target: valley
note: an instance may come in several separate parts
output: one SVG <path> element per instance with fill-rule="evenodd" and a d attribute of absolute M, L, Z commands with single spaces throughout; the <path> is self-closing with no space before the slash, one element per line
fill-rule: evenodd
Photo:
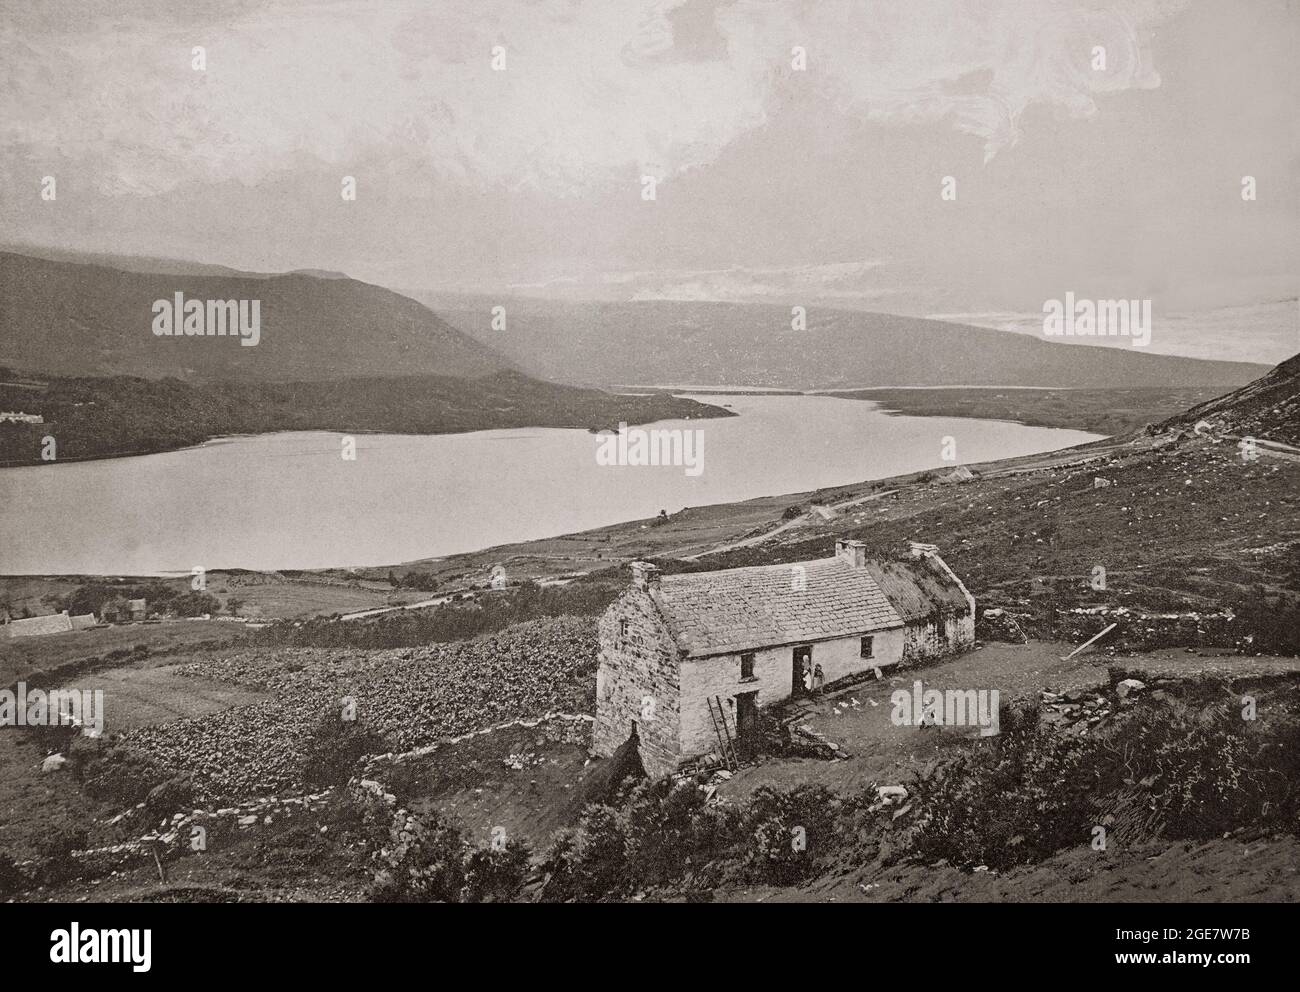
<path fill-rule="evenodd" d="M 1069 898 L 1297 898 L 1295 873 L 1266 868 L 1287 863 L 1292 838 L 1275 813 L 1261 819 L 1252 803 L 1270 802 L 1260 761 L 1289 761 L 1300 632 L 1300 465 L 1280 449 L 1244 459 L 1235 439 L 1266 410 L 1280 412 L 1274 434 L 1290 432 L 1300 357 L 1260 381 L 1203 408 L 1196 433 L 1183 416 L 1082 447 L 971 466 L 973 477 L 954 485 L 928 472 L 710 508 L 391 569 L 394 577 L 418 573 L 452 598 L 438 606 L 343 621 L 303 616 L 251 630 L 226 621 L 188 621 L 221 636 L 193 644 L 150 642 L 178 622 L 121 628 L 139 646 L 109 663 L 124 735 L 77 753 L 74 777 L 43 778 L 39 734 L 5 732 L 0 747 L 29 816 L 0 830 L 0 847 L 14 851 L 23 873 L 36 871 L 49 820 L 86 832 L 79 876 L 48 879 L 29 898 L 65 898 L 96 878 L 99 898 L 240 900 L 431 897 L 433 891 L 404 889 L 409 856 L 432 845 L 470 860 L 503 828 L 520 859 L 511 899 L 840 900 L 1063 897 L 1062 873 L 1078 883 Z M 794 749 L 707 784 L 614 790 L 610 763 L 580 761 L 591 704 L 594 619 L 626 583 L 625 562 L 650 558 L 667 572 L 808 559 L 847 535 L 881 549 L 909 540 L 935 540 L 980 604 L 979 649 L 937 665 L 849 687 L 785 717 L 836 743 L 849 757 L 827 760 Z M 892 688 L 912 677 L 954 686 L 991 685 L 1037 720 L 1091 706 L 1099 747 L 1123 739 L 1154 776 L 1166 761 L 1141 742 L 1169 720 L 1200 722 L 1209 748 L 1236 747 L 1250 770 L 1229 806 L 1189 813 L 1159 789 L 1144 800 L 1107 769 L 1086 810 L 1061 800 L 1035 813 L 1041 828 L 1024 850 L 1002 847 L 999 822 L 981 814 L 958 834 L 934 835 L 926 817 L 967 817 L 986 809 L 996 755 L 959 735 L 920 728 L 885 737 L 875 720 Z M 178 788 L 187 796 L 182 830 L 203 823 L 216 842 L 207 854 L 174 854 L 163 882 L 119 827 L 139 822 Z M 609 875 L 584 850 L 620 836 L 644 816 L 683 817 L 721 832 L 685 859 L 628 841 L 631 860 Z M 817 838 L 806 861 L 757 863 L 730 831 L 789 822 L 809 823 Z M 1070 720 L 1021 733 L 1008 715 L 1000 752 L 1041 756 L 1092 745 L 1069 737 Z M 340 694 L 359 698 L 361 722 L 335 739 L 319 719 Z M 1265 720 L 1244 732 L 1223 721 L 1223 699 L 1258 698 Z M 1102 815 L 1118 823 L 1105 859 L 1070 832 Z M 1200 864 L 1201 883 L 1125 868 L 1153 859 Z M 935 791 L 945 768 L 966 766 L 970 806 Z M 91 684 L 103 658 L 57 670 L 62 681 Z M 909 807 L 880 805 L 872 786 L 904 783 Z M 57 640 L 101 636 L 113 629 L 50 637 L 40 664 L 58 669 Z M 1261 872 L 1240 876 L 1226 867 L 1244 851 L 1263 858 Z M 1149 688 L 1134 702 L 1114 697 L 1117 679 L 1135 678 Z M 1119 625 L 1086 654 L 1062 663 L 1072 648 L 1111 624 Z M 344 581 L 380 582 L 377 571 L 320 573 Z M 107 773 L 123 761 L 138 784 L 128 791 Z M 363 761 L 378 790 L 357 792 L 357 761 Z M 457 689 L 450 673 L 464 663 L 480 674 Z M 507 588 L 492 588 L 491 567 L 505 564 Z M 192 697 L 204 705 L 182 716 L 174 702 Z M 1089 584 L 1097 563 L 1106 567 L 1106 589 Z M 1134 801 L 1165 811 L 1133 818 Z M 457 899 L 486 897 L 467 880 Z"/>

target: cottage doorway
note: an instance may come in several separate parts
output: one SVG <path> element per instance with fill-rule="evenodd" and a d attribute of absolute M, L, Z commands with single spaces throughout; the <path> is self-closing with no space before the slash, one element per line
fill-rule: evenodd
<path fill-rule="evenodd" d="M 813 673 L 812 664 L 812 645 L 802 645 L 794 648 L 792 658 L 792 696 L 802 696 L 811 694 Z"/>
<path fill-rule="evenodd" d="M 736 694 L 735 698 L 736 704 L 736 735 L 738 747 L 744 757 L 750 756 L 756 743 L 758 732 L 757 691 Z"/>

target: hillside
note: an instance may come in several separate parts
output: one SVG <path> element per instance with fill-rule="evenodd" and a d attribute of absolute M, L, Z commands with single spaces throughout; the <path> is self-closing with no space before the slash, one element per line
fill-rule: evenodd
<path fill-rule="evenodd" d="M 1300 353 L 1281 363 L 1266 375 L 1230 393 L 1198 405 L 1168 421 L 1166 425 L 1191 424 L 1204 420 L 1209 422 L 1220 432 L 1239 437 L 1248 436 L 1291 444 L 1300 444 Z"/>
<path fill-rule="evenodd" d="M 269 381 L 318 381 L 362 376 L 425 375 L 470 378 L 507 370 L 512 364 L 492 349 L 455 330 L 419 303 L 379 287 L 331 274 L 230 275 L 142 271 L 0 251 L 0 364 L 23 370 L 63 376 L 126 375 L 194 381 L 229 379 Z M 255 348 L 225 337 L 161 337 L 152 332 L 154 300 L 172 300 L 179 291 L 188 300 L 260 300 L 261 337 Z"/>
<path fill-rule="evenodd" d="M 507 300 L 508 330 L 491 329 L 491 308 L 502 300 L 455 301 L 444 307 L 429 296 L 425 299 L 452 325 L 497 349 L 529 373 L 543 378 L 599 384 L 672 385 L 694 384 L 805 388 L 972 385 L 1125 388 L 1159 386 L 1238 386 L 1266 372 L 1266 366 L 1152 355 L 1135 348 L 1107 348 L 1056 344 L 1019 334 L 911 317 L 808 307 L 806 331 L 792 331 L 790 308 L 775 305 L 656 301 L 634 302 L 564 302 L 529 299 Z"/>
<path fill-rule="evenodd" d="M 89 378 L 33 377 L 8 382 L 7 370 L 0 367 L 0 410 L 16 409 L 43 416 L 43 424 L 0 424 L 0 466 L 41 464 L 42 437 L 52 433 L 58 437 L 60 461 L 144 454 L 195 445 L 214 437 L 296 430 L 435 434 L 524 427 L 602 428 L 619 422 L 640 423 L 670 419 L 734 416 L 728 411 L 664 393 L 632 396 L 542 382 L 510 370 L 474 379 L 438 376 L 359 377 L 322 382 L 301 381 L 283 382 L 242 381 L 200 382 L 119 376 Z"/>
<path fill-rule="evenodd" d="M 419 303 L 385 289 L 320 269 L 283 274 L 237 273 L 214 266 L 161 259 L 106 256 L 96 265 L 79 253 L 44 252 L 45 257 L 0 251 L 0 409 L 40 415 L 44 424 L 0 424 L 0 465 L 41 464 L 42 436 L 57 433 L 60 461 L 150 453 L 196 444 L 220 436 L 290 430 L 334 430 L 346 432 L 443 433 L 529 426 L 599 428 L 617 424 L 732 414 L 663 393 L 640 396 L 618 395 L 529 378 L 494 350 L 452 328 Z M 153 333 L 154 300 L 172 300 L 177 292 L 189 300 L 260 300 L 260 341 L 251 347 L 230 336 L 158 336 Z"/>

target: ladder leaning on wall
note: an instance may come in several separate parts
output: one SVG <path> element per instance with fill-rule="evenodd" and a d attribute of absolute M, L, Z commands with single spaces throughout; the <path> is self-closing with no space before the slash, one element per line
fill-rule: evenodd
<path fill-rule="evenodd" d="M 739 767 L 739 762 L 733 740 L 726 721 L 725 713 L 720 696 L 706 697 L 714 728 L 720 747 L 720 752 L 725 766 L 731 771 L 737 771 Z"/>

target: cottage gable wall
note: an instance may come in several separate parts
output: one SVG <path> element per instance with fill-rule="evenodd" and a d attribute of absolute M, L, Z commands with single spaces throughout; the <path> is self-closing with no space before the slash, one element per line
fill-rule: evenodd
<path fill-rule="evenodd" d="M 609 756 L 628 739 L 635 721 L 643 766 L 651 777 L 663 776 L 675 770 L 680 756 L 679 723 L 680 672 L 677 648 L 649 592 L 634 586 L 621 595 L 601 617 L 598 625 L 599 649 L 595 724 L 593 730 L 593 749 L 597 755 Z"/>
<path fill-rule="evenodd" d="M 974 645 L 974 629 L 975 623 L 973 613 L 961 613 L 949 612 L 920 618 L 908 624 L 902 660 L 905 665 L 931 660 L 968 650 Z"/>

